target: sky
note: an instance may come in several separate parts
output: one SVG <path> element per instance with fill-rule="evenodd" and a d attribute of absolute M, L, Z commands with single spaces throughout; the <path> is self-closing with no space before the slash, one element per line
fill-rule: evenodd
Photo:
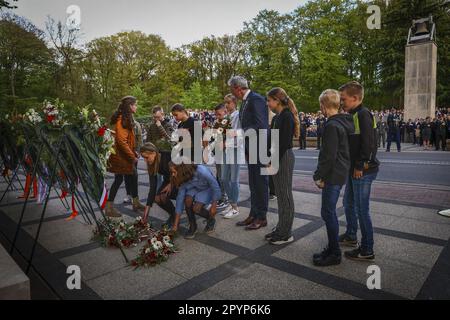
<path fill-rule="evenodd" d="M 276 10 L 282 13 L 290 12 L 307 1 L 305 0 L 19 0 L 16 4 L 19 8 L 12 11 L 16 14 L 25 17 L 42 30 L 45 30 L 45 23 L 47 16 L 65 22 L 68 16 L 66 10 L 71 5 L 77 5 L 80 9 L 81 30 L 83 35 L 82 42 L 87 42 L 98 37 L 107 36 L 123 31 L 137 30 L 149 34 L 158 34 L 173 48 L 199 40 L 209 35 L 219 36 L 237 34 L 243 27 L 244 22 L 253 19 L 262 9 Z"/>

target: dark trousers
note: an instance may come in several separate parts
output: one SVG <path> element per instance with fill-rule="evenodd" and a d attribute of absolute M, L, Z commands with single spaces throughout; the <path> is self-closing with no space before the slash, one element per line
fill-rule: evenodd
<path fill-rule="evenodd" d="M 292 189 L 292 181 L 295 162 L 295 157 L 292 149 L 288 149 L 280 160 L 278 173 L 273 176 L 277 198 L 279 222 L 278 223 L 275 232 L 282 237 L 287 238 L 291 237 L 292 233 L 292 227 L 294 219 L 294 214 L 295 210 Z"/>
<path fill-rule="evenodd" d="M 265 220 L 266 218 L 268 208 L 269 188 L 269 180 L 268 176 L 261 175 L 262 164 L 248 164 L 248 173 L 250 193 L 251 201 L 251 205 L 250 216 L 256 219 Z"/>
<path fill-rule="evenodd" d="M 306 132 L 305 134 L 301 133 L 299 140 L 299 148 L 302 149 L 306 149 Z"/>
<path fill-rule="evenodd" d="M 321 148 L 321 144 L 322 136 L 318 135 L 317 138 L 317 149 L 320 149 Z"/>
<path fill-rule="evenodd" d="M 108 201 L 114 201 L 118 191 L 124 180 L 132 181 L 134 179 L 132 175 L 127 175 L 115 174 L 115 178 L 110 190 Z M 132 197 L 133 198 L 139 197 L 138 196 L 137 183 L 129 182 L 130 193 Z"/>
<path fill-rule="evenodd" d="M 391 143 L 393 141 L 395 141 L 397 145 L 397 150 L 399 151 L 401 150 L 400 137 L 400 133 L 398 132 L 390 132 L 388 133 L 387 146 L 387 150 L 390 151 Z"/>
<path fill-rule="evenodd" d="M 384 149 L 385 148 L 386 138 L 386 134 L 385 132 L 381 132 L 379 133 L 378 134 L 378 147 L 381 147 L 381 143 Z"/>
<path fill-rule="evenodd" d="M 321 216 L 324 221 L 326 225 L 327 234 L 328 238 L 328 246 L 331 252 L 340 254 L 339 239 L 339 225 L 337 216 L 336 211 L 336 207 L 339 197 L 342 186 L 338 185 L 333 185 L 326 183 L 322 193 Z"/>
<path fill-rule="evenodd" d="M 439 150 L 440 146 L 439 146 L 441 143 L 441 147 L 444 152 L 446 149 L 446 141 L 445 136 L 440 135 L 436 135 L 436 150 Z"/>
<path fill-rule="evenodd" d="M 176 210 L 174 205 L 172 201 L 170 200 L 175 200 L 177 195 L 177 190 L 174 188 L 172 188 L 172 192 L 168 196 L 164 198 L 163 202 L 161 198 L 161 201 L 157 202 L 158 206 L 169 214 L 169 218 L 165 223 L 171 226 L 172 226 L 174 222 Z M 157 196 L 161 196 L 161 190 L 165 188 L 168 184 L 169 183 L 163 183 L 158 190 L 157 195 Z"/>
<path fill-rule="evenodd" d="M 273 180 L 273 176 L 269 176 L 269 194 L 272 195 L 276 195 L 274 182 Z"/>

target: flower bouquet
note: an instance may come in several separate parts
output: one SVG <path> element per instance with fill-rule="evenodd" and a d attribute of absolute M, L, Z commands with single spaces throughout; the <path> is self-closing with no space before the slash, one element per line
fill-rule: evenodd
<path fill-rule="evenodd" d="M 135 259 L 131 261 L 131 265 L 136 269 L 140 267 L 151 267 L 161 263 L 167 261 L 170 255 L 176 253 L 176 248 L 173 241 L 173 237 L 165 230 L 154 232 L 141 249 L 138 255 Z"/>
<path fill-rule="evenodd" d="M 148 223 L 144 223 L 141 217 L 139 217 L 132 223 L 127 223 L 122 220 L 115 220 L 107 219 L 107 221 L 100 221 L 99 226 L 94 230 L 93 241 L 99 241 L 103 247 L 125 247 L 127 248 L 137 246 L 137 244 L 148 238 L 151 232 L 151 227 Z M 109 224 L 109 228 L 105 227 Z"/>

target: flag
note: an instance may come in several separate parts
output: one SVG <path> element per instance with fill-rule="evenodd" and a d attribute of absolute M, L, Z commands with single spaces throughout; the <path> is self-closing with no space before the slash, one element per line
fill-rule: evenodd
<path fill-rule="evenodd" d="M 105 208 L 107 200 L 108 200 L 108 192 L 106 187 L 106 183 L 104 183 L 102 195 L 100 199 L 100 203 L 99 203 L 102 210 Z"/>

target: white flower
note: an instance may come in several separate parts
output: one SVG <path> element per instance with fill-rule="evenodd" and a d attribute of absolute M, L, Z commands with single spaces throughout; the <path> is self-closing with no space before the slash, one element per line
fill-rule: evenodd
<path fill-rule="evenodd" d="M 118 225 L 123 228 L 124 226 L 125 228 L 125 224 L 122 222 Z"/>
<path fill-rule="evenodd" d="M 218 128 L 217 131 L 219 134 L 223 134 L 224 130 L 223 128 Z"/>
<path fill-rule="evenodd" d="M 155 250 L 159 250 L 163 248 L 163 246 L 162 242 L 158 241 L 153 245 L 155 249 Z"/>
<path fill-rule="evenodd" d="M 140 221 L 138 222 L 142 221 L 142 216 L 141 218 L 140 216 L 136 218 L 136 221 Z"/>
<path fill-rule="evenodd" d="M 221 124 L 223 125 L 227 125 L 228 121 L 229 120 L 225 119 L 223 120 L 222 120 Z"/>
<path fill-rule="evenodd" d="M 169 236 L 165 236 L 163 239 L 163 241 L 166 246 L 171 248 L 172 246 L 173 248 L 173 243 L 172 245 L 171 240 Z"/>
<path fill-rule="evenodd" d="M 146 248 L 145 253 L 146 254 L 150 253 L 151 251 L 151 249 L 150 248 Z"/>

